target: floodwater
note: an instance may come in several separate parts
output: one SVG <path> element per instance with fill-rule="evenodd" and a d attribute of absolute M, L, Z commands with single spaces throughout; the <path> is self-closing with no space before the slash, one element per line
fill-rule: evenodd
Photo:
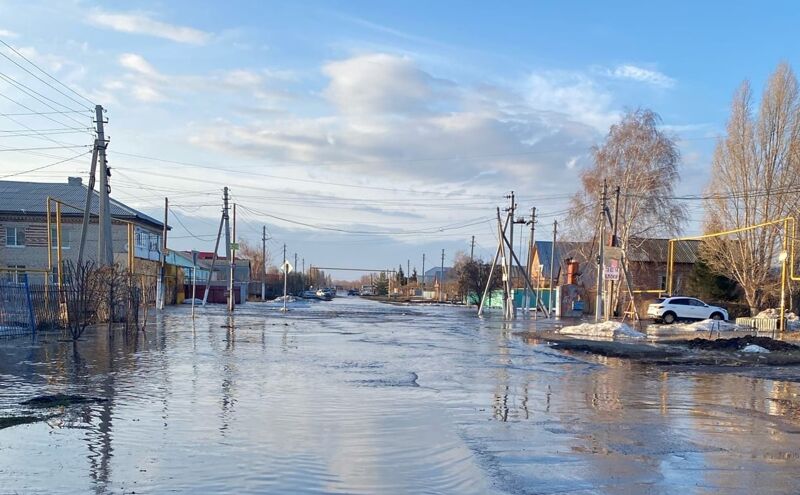
<path fill-rule="evenodd" d="M 537 328 L 527 317 L 508 324 L 495 317 L 478 319 L 466 308 L 393 306 L 344 296 L 328 303 L 315 303 L 284 314 L 258 303 L 240 307 L 231 320 L 220 306 L 200 310 L 193 326 L 188 308 L 170 308 L 138 339 L 108 338 L 104 330 L 89 333 L 75 348 L 50 334 L 33 343 L 25 337 L 0 341 L 0 416 L 26 412 L 19 402 L 42 394 L 67 393 L 106 398 L 108 402 L 74 405 L 52 411 L 49 420 L 0 430 L 0 493 L 351 493 L 355 494 L 428 493 L 478 494 L 491 493 L 679 493 L 800 493 L 800 401 L 798 384 L 732 375 L 668 370 L 558 352 L 537 341 L 524 341 L 514 332 Z"/>

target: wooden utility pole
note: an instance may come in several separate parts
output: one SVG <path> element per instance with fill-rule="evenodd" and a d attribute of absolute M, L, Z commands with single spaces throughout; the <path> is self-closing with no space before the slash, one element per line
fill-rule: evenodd
<path fill-rule="evenodd" d="M 95 185 L 98 155 L 99 149 L 101 146 L 100 140 L 96 138 L 94 144 L 89 175 L 85 205 L 84 207 L 78 258 L 78 266 L 82 266 L 88 229 L 90 222 L 90 216 Z M 48 206 L 49 208 L 49 199 Z"/>
<path fill-rule="evenodd" d="M 109 266 L 113 265 L 113 242 L 111 224 L 110 199 L 109 197 L 110 187 L 108 180 L 110 176 L 110 172 L 107 166 L 106 153 L 106 149 L 107 145 L 104 132 L 104 128 L 103 107 L 98 104 L 95 108 L 96 115 L 97 139 L 100 145 L 98 152 L 98 159 L 100 167 L 99 209 L 98 262 L 103 266 Z"/>
<path fill-rule="evenodd" d="M 619 207 L 620 193 L 620 186 L 616 186 L 615 190 L 614 213 L 614 218 L 612 228 L 611 247 L 619 247 L 618 230 Z M 610 280 L 610 289 L 608 297 L 609 299 L 606 310 L 608 314 L 613 314 L 615 308 L 618 302 L 616 296 L 617 290 L 615 290 L 616 284 L 614 280 Z"/>

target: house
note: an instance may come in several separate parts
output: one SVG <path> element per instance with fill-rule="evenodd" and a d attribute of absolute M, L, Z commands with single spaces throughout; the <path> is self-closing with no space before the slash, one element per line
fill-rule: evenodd
<path fill-rule="evenodd" d="M 590 302 L 585 309 L 593 311 L 591 302 L 594 298 L 597 272 L 596 272 L 597 243 L 561 241 L 557 242 L 554 250 L 552 241 L 537 241 L 528 267 L 533 286 L 549 287 L 550 273 L 550 258 L 554 256 L 553 278 L 555 286 L 567 283 L 567 272 L 572 272 L 573 283 L 584 291 L 584 299 Z M 645 291 L 666 291 L 669 249 L 669 239 L 654 238 L 630 239 L 626 252 L 627 266 L 631 279 L 633 291 L 637 294 L 637 305 L 642 315 L 648 301 L 658 294 Z M 701 241 L 675 241 L 673 257 L 673 294 L 685 293 L 689 276 L 698 260 Z M 621 298 L 623 308 L 627 305 L 628 297 L 623 289 Z"/>
<path fill-rule="evenodd" d="M 437 280 L 441 279 L 442 272 L 444 274 L 445 280 L 451 276 L 451 272 L 453 268 L 445 266 L 442 271 L 442 266 L 437 266 L 427 270 L 423 275 L 422 279 L 423 283 L 428 284 L 434 283 Z"/>
<path fill-rule="evenodd" d="M 0 181 L 0 269 L 6 277 L 16 281 L 25 273 L 33 283 L 43 283 L 54 278 L 46 276 L 49 267 L 55 272 L 57 235 L 55 221 L 55 205 L 51 209 L 52 228 L 47 233 L 47 197 L 66 203 L 61 210 L 61 232 L 62 260 L 76 262 L 78 257 L 83 215 L 81 208 L 86 203 L 87 188 L 79 177 L 70 177 L 64 183 L 52 183 Z M 137 266 L 137 271 L 154 271 L 154 262 L 159 261 L 163 223 L 112 198 L 110 204 L 112 219 L 112 248 L 115 262 L 128 266 L 128 224 L 134 225 L 134 258 L 143 263 Z M 99 194 L 95 191 L 93 195 L 90 210 L 92 214 L 87 232 L 84 259 L 95 259 L 97 254 Z M 49 235 L 51 239 L 53 260 L 49 266 L 47 249 Z"/>
<path fill-rule="evenodd" d="M 235 257 L 235 265 L 234 282 L 241 283 L 249 283 L 251 279 L 251 260 L 244 258 Z M 217 256 L 212 275 L 210 281 L 225 281 L 229 280 L 230 268 L 230 264 L 225 256 Z M 204 269 L 206 276 L 211 269 L 214 253 L 210 252 L 200 251 L 198 254 L 198 266 Z M 205 277 L 201 280 L 205 281 Z"/>

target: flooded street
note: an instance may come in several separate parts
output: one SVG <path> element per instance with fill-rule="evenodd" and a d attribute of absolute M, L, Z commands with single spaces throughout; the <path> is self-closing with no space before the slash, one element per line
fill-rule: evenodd
<path fill-rule="evenodd" d="M 329 303 L 314 303 L 283 314 L 258 302 L 241 306 L 230 320 L 221 306 L 200 310 L 193 326 L 188 307 L 170 308 L 138 340 L 108 339 L 105 331 L 89 331 L 76 349 L 50 334 L 34 345 L 26 338 L 0 341 L 0 409 L 5 416 L 28 411 L 18 403 L 42 394 L 68 393 L 109 399 L 105 402 L 69 406 L 49 420 L 0 430 L 0 493 L 543 493 L 797 493 L 800 489 L 800 401 L 798 384 L 723 374 L 680 372 L 558 352 L 539 342 L 524 342 L 515 332 L 535 329 L 535 322 L 522 317 L 510 325 L 493 316 L 480 320 L 467 308 L 394 306 L 342 296 Z"/>

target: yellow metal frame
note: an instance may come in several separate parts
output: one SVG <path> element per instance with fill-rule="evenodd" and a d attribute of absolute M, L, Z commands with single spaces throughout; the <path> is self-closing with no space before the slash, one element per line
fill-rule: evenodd
<path fill-rule="evenodd" d="M 48 272 L 52 273 L 53 264 L 52 249 L 53 249 L 51 233 L 52 223 L 52 215 L 51 202 L 56 204 L 55 208 L 57 267 L 57 284 L 60 288 L 63 283 L 63 278 L 62 267 L 63 263 L 61 209 L 64 206 L 83 212 L 83 208 L 62 201 L 48 196 L 46 205 L 47 229 Z M 123 223 L 127 225 L 128 263 L 128 269 L 130 274 L 134 274 L 135 260 L 134 252 L 135 232 L 135 224 L 131 221 L 112 217 L 112 220 Z M 28 271 L 34 272 L 44 270 L 39 270 L 29 269 Z"/>
<path fill-rule="evenodd" d="M 728 235 L 759 228 L 782 224 L 783 232 L 783 252 L 787 254 L 782 261 L 781 272 L 781 306 L 780 310 L 781 330 L 784 331 L 785 313 L 785 300 L 787 277 L 787 259 L 789 263 L 789 280 L 800 281 L 800 276 L 795 275 L 794 260 L 795 242 L 797 225 L 794 217 L 791 216 L 755 225 L 704 235 L 675 238 L 669 240 L 668 251 L 667 286 L 667 294 L 671 296 L 672 292 L 674 275 L 674 243 L 681 241 L 700 240 Z M 648 290 L 643 292 L 648 293 L 665 291 L 654 291 Z M 791 236 L 791 246 L 787 244 Z M 791 231 L 788 229 L 791 223 Z"/>

